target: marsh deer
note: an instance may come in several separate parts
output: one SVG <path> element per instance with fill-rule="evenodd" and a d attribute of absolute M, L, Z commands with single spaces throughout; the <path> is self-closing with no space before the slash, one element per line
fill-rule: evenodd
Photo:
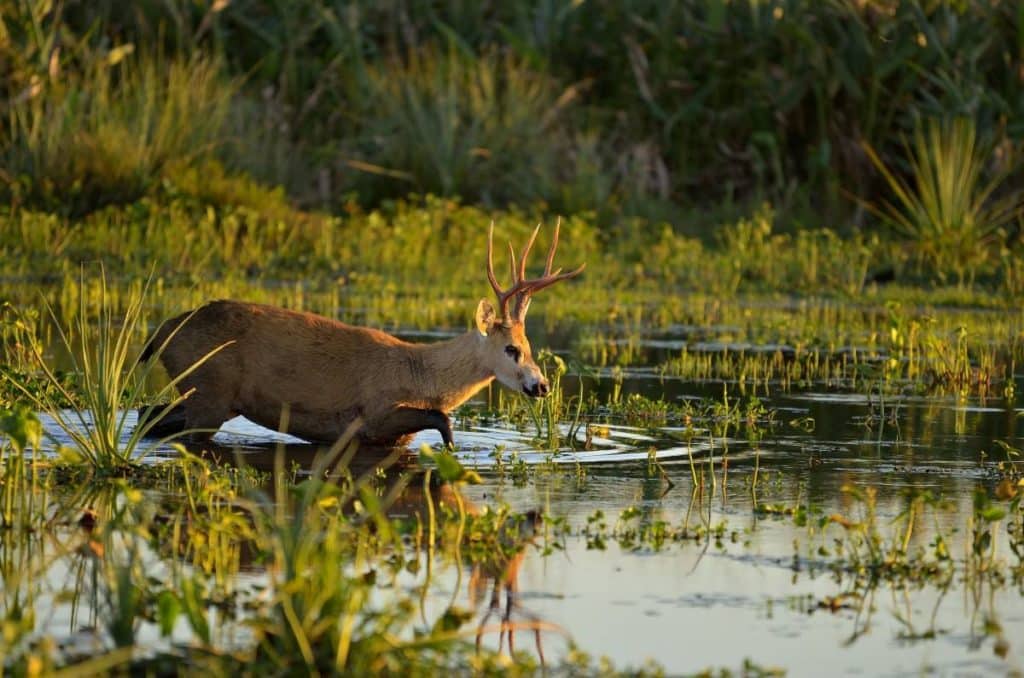
<path fill-rule="evenodd" d="M 525 263 L 541 226 L 537 226 L 517 261 L 511 242 L 508 247 L 513 280 L 509 289 L 502 289 L 493 270 L 493 223 L 488 234 L 486 276 L 497 297 L 497 308 L 483 298 L 476 308 L 474 329 L 447 341 L 427 344 L 409 343 L 379 330 L 349 325 L 326 317 L 266 305 L 225 300 L 215 301 L 165 322 L 148 341 L 142 360 L 156 353 L 172 378 L 177 378 L 214 350 L 218 350 L 176 384 L 182 393 L 191 392 L 183 403 L 185 429 L 199 429 L 210 435 L 226 421 L 239 414 L 265 427 L 277 429 L 285 412 L 288 432 L 311 442 L 334 442 L 357 419 L 362 422 L 357 435 L 362 441 L 378 445 L 402 445 L 419 430 L 436 429 L 447 446 L 453 443 L 448 413 L 496 379 L 507 387 L 534 397 L 545 397 L 550 387 L 532 357 L 524 323 L 533 294 L 551 285 L 581 274 L 586 264 L 566 273 L 552 269 L 560 229 L 556 226 L 542 276 L 528 280 Z"/>

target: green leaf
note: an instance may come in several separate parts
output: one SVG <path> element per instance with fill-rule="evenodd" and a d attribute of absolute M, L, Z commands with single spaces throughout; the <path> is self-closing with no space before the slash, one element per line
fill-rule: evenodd
<path fill-rule="evenodd" d="M 37 416 L 31 409 L 25 406 L 19 406 L 12 410 L 6 410 L 0 411 L 0 434 L 6 435 L 19 453 L 24 453 L 28 447 L 38 448 L 42 437 L 42 425 Z"/>
<path fill-rule="evenodd" d="M 994 522 L 1003 519 L 1007 513 L 1003 508 L 995 506 L 990 506 L 979 513 L 979 517 L 988 522 Z"/>
<path fill-rule="evenodd" d="M 424 444 L 420 449 L 419 460 L 422 465 L 430 465 L 431 461 L 437 469 L 442 480 L 446 482 L 474 484 L 482 483 L 481 477 L 474 471 L 465 468 L 459 460 L 451 453 L 447 451 L 436 452 Z"/>
<path fill-rule="evenodd" d="M 468 621 L 473 617 L 473 612 L 453 606 L 445 610 L 444 614 L 436 621 L 433 627 L 433 632 L 438 633 L 453 632 L 457 631 Z"/>
<path fill-rule="evenodd" d="M 157 601 L 157 621 L 159 625 L 162 637 L 167 637 L 171 635 L 175 623 L 181 611 L 181 606 L 177 597 L 171 591 L 165 590 L 159 594 Z"/>
<path fill-rule="evenodd" d="M 210 644 L 210 631 L 206 615 L 205 607 L 201 597 L 202 586 L 194 578 L 184 579 L 181 583 L 182 596 L 181 601 L 187 618 L 193 630 L 205 644 Z"/>

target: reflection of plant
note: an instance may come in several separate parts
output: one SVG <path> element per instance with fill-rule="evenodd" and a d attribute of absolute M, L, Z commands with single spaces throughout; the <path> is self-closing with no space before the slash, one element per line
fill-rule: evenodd
<path fill-rule="evenodd" d="M 40 491 L 38 474 L 30 471 L 25 456 L 28 449 L 37 449 L 41 438 L 41 426 L 37 417 L 24 407 L 13 411 L 0 410 L 0 537 L 0 627 L 0 658 L 4 659 L 17 653 L 34 630 L 36 612 L 34 608 L 38 592 L 42 557 L 34 547 L 38 544 L 38 529 L 46 522 L 45 507 L 39 500 Z"/>
<path fill-rule="evenodd" d="M 31 529 L 38 528 L 45 518 L 35 501 L 39 489 L 46 486 L 44 479 L 40 477 L 36 467 L 27 463 L 26 453 L 36 454 L 42 437 L 42 426 L 37 416 L 27 408 L 19 407 L 12 410 L 0 410 L 0 529 L 8 528 Z"/>
<path fill-rule="evenodd" d="M 895 197 L 895 203 L 883 202 L 881 207 L 868 205 L 882 220 L 899 233 L 914 242 L 921 263 L 942 280 L 952 272 L 959 284 L 972 280 L 977 267 L 988 262 L 997 231 L 1020 213 L 1022 193 L 1014 189 L 1001 199 L 993 197 L 1009 174 L 1006 170 L 997 173 L 986 182 L 985 175 L 987 152 L 978 143 L 973 121 L 958 119 L 950 123 L 932 122 L 915 130 L 912 146 L 905 143 L 912 179 L 910 184 L 887 166 L 871 146 L 865 144 L 865 150 L 874 165 L 882 174 Z"/>
<path fill-rule="evenodd" d="M 252 659 L 268 670 L 287 673 L 297 670 L 325 673 L 431 675 L 458 661 L 466 647 L 458 630 L 465 619 L 447 612 L 429 628 L 407 633 L 417 617 L 414 599 L 398 594 L 389 602 L 375 602 L 377 586 L 403 570 L 402 544 L 394 525 L 385 515 L 382 508 L 405 486 L 400 480 L 382 500 L 373 489 L 374 471 L 341 486 L 324 478 L 338 475 L 328 472 L 344 445 L 336 445 L 334 452 L 323 456 L 308 479 L 291 488 L 279 481 L 273 497 L 257 497 L 251 508 L 258 535 L 257 546 L 269 563 L 270 598 L 250 622 L 258 641 Z M 476 475 L 464 469 L 450 454 L 442 453 L 434 459 L 443 478 L 471 479 Z M 478 658 L 486 666 L 488 657 Z"/>
<path fill-rule="evenodd" d="M 941 532 L 937 534 L 927 550 L 922 547 L 911 549 L 912 538 L 919 522 L 928 514 L 935 518 L 947 505 L 928 491 L 911 491 L 906 494 L 905 509 L 892 521 L 892 533 L 886 536 L 881 528 L 877 508 L 877 488 L 844 485 L 842 490 L 859 508 L 859 516 L 851 517 L 836 513 L 821 517 L 818 524 L 823 529 L 831 523 L 839 525 L 845 530 L 845 538 L 836 540 L 836 557 L 832 564 L 834 571 L 844 571 L 867 582 L 892 581 L 928 582 L 944 586 L 950 582 L 956 571 L 956 564 L 951 558 Z"/>

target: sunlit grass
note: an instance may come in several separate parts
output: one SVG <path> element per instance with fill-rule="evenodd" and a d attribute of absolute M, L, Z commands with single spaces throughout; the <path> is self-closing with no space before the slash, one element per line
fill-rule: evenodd
<path fill-rule="evenodd" d="M 872 147 L 864 146 L 869 158 L 885 179 L 894 199 L 872 208 L 887 224 L 913 243 L 922 262 L 930 274 L 942 279 L 950 275 L 961 285 L 972 280 L 974 276 L 996 253 L 999 229 L 1019 216 L 1024 198 L 1020 191 L 1012 188 L 1000 195 L 999 191 L 1012 171 L 1012 165 L 990 174 L 990 154 L 978 139 L 974 122 L 968 119 L 959 118 L 949 122 L 929 121 L 915 129 L 912 143 L 903 143 L 911 176 L 907 180 L 884 161 Z"/>
<path fill-rule="evenodd" d="M 156 362 L 139 363 L 134 348 L 145 330 L 140 323 L 148 286 L 127 298 L 124 315 L 117 314 L 107 295 L 106 274 L 100 273 L 96 314 L 87 311 L 92 300 L 86 294 L 79 294 L 77 310 L 67 325 L 61 322 L 53 306 L 46 307 L 56 329 L 60 345 L 70 359 L 70 372 L 76 376 L 73 388 L 51 367 L 40 342 L 33 340 L 30 345 L 35 367 L 41 374 L 42 388 L 25 384 L 6 372 L 1 375 L 33 406 L 52 418 L 57 427 L 70 439 L 72 446 L 57 446 L 65 462 L 86 464 L 97 471 L 115 473 L 133 466 L 145 452 L 167 441 L 146 440 L 147 435 L 162 418 L 187 397 L 188 393 L 172 396 L 175 385 L 219 349 L 214 350 L 154 394 L 147 393 L 148 378 Z M 143 408 L 143 422 L 134 422 L 134 411 L 146 402 L 169 400 L 168 404 Z M 154 347 L 157 354 L 165 347 Z"/>
<path fill-rule="evenodd" d="M 33 96 L 18 98 L 8 111 L 11 133 L 0 146 L 0 155 L 9 174 L 4 191 L 15 203 L 41 204 L 62 213 L 84 214 L 109 203 L 132 202 L 145 194 L 177 166 L 190 164 L 211 156 L 221 138 L 221 130 L 235 87 L 220 76 L 218 66 L 208 59 L 178 61 L 150 54 L 134 55 L 128 46 L 110 52 L 104 59 L 97 55 L 82 72 L 70 71 L 47 80 Z"/>

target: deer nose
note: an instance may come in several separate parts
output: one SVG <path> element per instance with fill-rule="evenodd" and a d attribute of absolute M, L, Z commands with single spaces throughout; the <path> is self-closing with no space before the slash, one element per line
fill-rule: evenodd
<path fill-rule="evenodd" d="M 535 397 L 546 397 L 549 393 L 550 390 L 549 385 L 546 381 L 539 381 L 532 389 L 532 395 Z"/>

